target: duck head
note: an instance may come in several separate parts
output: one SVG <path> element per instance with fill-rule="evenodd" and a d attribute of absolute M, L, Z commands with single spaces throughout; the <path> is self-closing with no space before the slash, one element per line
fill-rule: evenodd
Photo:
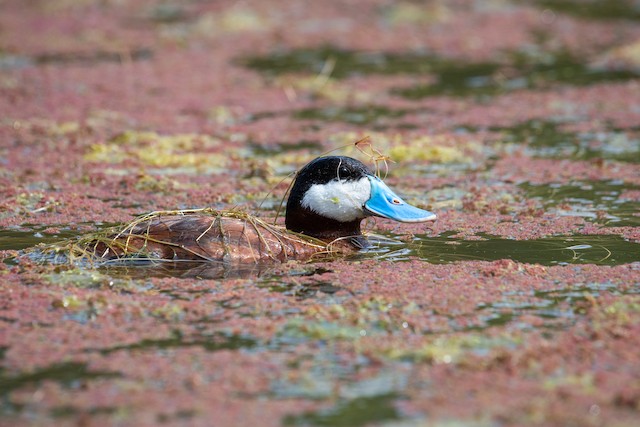
<path fill-rule="evenodd" d="M 363 219 L 370 216 L 377 216 L 403 222 L 420 222 L 436 220 L 436 215 L 432 213 L 407 204 L 361 162 L 353 158 L 341 156 L 326 156 L 315 159 L 302 168 L 296 176 L 287 204 L 285 221 L 287 229 L 327 241 L 343 237 L 350 237 L 353 244 L 357 246 L 366 245 L 366 240 L 362 236 L 360 225 Z"/>

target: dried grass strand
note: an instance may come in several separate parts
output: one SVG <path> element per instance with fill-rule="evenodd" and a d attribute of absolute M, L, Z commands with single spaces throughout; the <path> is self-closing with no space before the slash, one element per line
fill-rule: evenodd
<path fill-rule="evenodd" d="M 176 248 L 184 251 L 203 261 L 220 261 L 206 256 L 202 251 L 195 251 L 183 245 L 155 238 L 150 235 L 151 222 L 166 216 L 188 216 L 195 215 L 212 217 L 211 223 L 195 240 L 199 247 L 201 239 L 215 227 L 219 227 L 221 243 L 224 249 L 225 257 L 231 257 L 231 251 L 223 222 L 224 218 L 236 219 L 245 221 L 244 227 L 251 226 L 255 231 L 269 257 L 274 260 L 279 260 L 266 236 L 267 232 L 281 244 L 285 260 L 289 259 L 286 248 L 301 244 L 311 248 L 320 253 L 338 253 L 329 249 L 326 243 L 318 239 L 298 233 L 295 233 L 239 210 L 219 211 L 212 208 L 167 211 L 156 211 L 139 216 L 132 221 L 119 227 L 114 227 L 83 236 L 77 239 L 65 241 L 56 244 L 36 246 L 33 250 L 45 255 L 64 256 L 68 264 L 76 264 L 80 262 L 92 264 L 109 264 L 124 261 L 142 261 L 175 262 L 177 259 L 163 259 L 147 251 L 151 243 L 173 248 L 175 254 Z M 259 262 L 258 250 L 246 238 L 254 261 Z M 136 247 L 134 239 L 142 239 L 142 247 Z M 147 225 L 141 232 L 136 229 L 143 224 Z M 111 254 L 115 255 L 113 259 L 106 258 Z M 242 234 L 246 233 L 244 228 Z"/>

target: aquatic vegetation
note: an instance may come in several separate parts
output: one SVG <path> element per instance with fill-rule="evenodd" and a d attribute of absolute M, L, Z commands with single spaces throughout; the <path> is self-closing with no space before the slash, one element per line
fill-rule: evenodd
<path fill-rule="evenodd" d="M 362 329 L 351 326 L 347 326 L 329 322 L 313 322 L 294 320 L 285 325 L 281 333 L 288 337 L 293 337 L 300 336 L 312 339 L 327 340 L 333 341 L 340 340 L 351 340 L 361 337 L 360 330 Z"/>
<path fill-rule="evenodd" d="M 101 162 L 117 164 L 121 164 L 127 161 L 136 161 L 145 166 L 163 169 L 164 173 L 171 169 L 193 169 L 199 173 L 205 173 L 220 170 L 229 165 L 230 157 L 221 153 L 224 149 L 221 141 L 208 135 L 188 134 L 166 135 L 160 135 L 154 132 L 146 132 L 126 131 L 103 143 L 93 144 L 84 159 L 91 162 Z"/>
<path fill-rule="evenodd" d="M 637 9 L 631 0 L 488 1 L 325 1 L 285 7 L 272 0 L 257 2 L 62 0 L 55 2 L 2 2 L 0 64 L 0 422 L 9 425 L 294 425 L 428 425 L 441 426 L 600 425 L 635 426 L 640 405 L 640 354 L 638 178 L 640 120 Z M 397 224 L 372 218 L 363 225 L 382 234 L 366 236 L 377 246 L 350 256 L 328 253 L 308 261 L 256 263 L 240 268 L 199 258 L 192 262 L 152 261 L 152 244 L 142 224 L 156 215 L 202 215 L 205 229 L 231 209 L 231 219 L 249 219 L 255 211 L 270 224 L 291 176 L 300 165 L 341 145 L 343 153 L 363 160 L 395 186 L 407 202 L 439 213 L 434 224 Z M 107 263 L 97 257 L 107 249 L 123 253 Z M 155 209 L 178 209 L 135 218 Z"/>
<path fill-rule="evenodd" d="M 417 4 L 406 1 L 400 1 L 392 4 L 382 9 L 382 14 L 389 23 L 395 27 L 410 25 L 432 25 L 445 22 L 449 20 L 454 12 L 451 9 L 445 2 L 436 2 L 424 4 Z"/>
<path fill-rule="evenodd" d="M 224 10 L 222 13 L 207 13 L 199 17 L 193 27 L 193 31 L 199 35 L 205 37 L 211 37 L 216 34 L 223 33 L 253 32 L 266 31 L 272 26 L 269 17 L 259 13 L 251 8 L 239 7 L 233 7 Z"/>
<path fill-rule="evenodd" d="M 519 338 L 505 336 L 493 337 L 478 333 L 465 333 L 465 334 L 445 336 L 427 336 L 417 346 L 414 342 L 408 348 L 397 342 L 385 347 L 381 348 L 380 352 L 391 359 L 408 360 L 420 363 L 439 364 L 452 364 L 465 363 L 465 356 L 476 354 L 485 354 L 498 349 L 513 348 L 522 343 Z"/>
<path fill-rule="evenodd" d="M 610 328 L 617 329 L 624 327 L 631 326 L 635 323 L 635 318 L 640 311 L 640 297 L 637 295 L 627 295 L 622 299 L 601 304 L 594 299 L 591 309 L 594 315 L 594 329 Z"/>
<path fill-rule="evenodd" d="M 390 157 L 397 161 L 426 161 L 438 163 L 469 163 L 472 161 L 469 157 L 465 155 L 463 150 L 469 147 L 455 147 L 442 145 L 438 145 L 437 141 L 442 138 L 438 136 L 433 137 L 425 136 L 412 140 L 409 144 L 396 146 L 390 149 L 389 153 Z"/>
<path fill-rule="evenodd" d="M 294 101 L 301 97 L 308 97 L 312 99 L 326 100 L 336 103 L 344 103 L 348 101 L 371 101 L 371 95 L 365 92 L 355 90 L 330 77 L 334 62 L 328 61 L 319 75 L 315 76 L 295 76 L 289 75 L 281 76 L 275 79 L 274 84 L 283 88 L 288 98 Z"/>
<path fill-rule="evenodd" d="M 397 169 L 402 169 L 402 163 L 410 164 L 409 168 L 414 169 L 417 162 L 425 165 L 442 163 L 447 164 L 469 164 L 475 161 L 474 157 L 481 154 L 481 146 L 473 140 L 464 140 L 448 134 L 424 135 L 409 136 L 398 133 L 391 133 L 369 132 L 369 139 L 375 142 L 376 149 L 384 153 L 390 161 L 399 163 Z M 332 134 L 331 141 L 338 145 L 345 144 L 349 141 L 358 140 L 358 135 L 354 132 Z M 345 153 L 357 152 L 357 146 L 345 146 Z"/>

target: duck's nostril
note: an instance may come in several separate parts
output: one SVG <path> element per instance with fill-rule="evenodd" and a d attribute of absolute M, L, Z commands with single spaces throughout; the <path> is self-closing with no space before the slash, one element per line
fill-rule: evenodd
<path fill-rule="evenodd" d="M 401 201 L 399 199 L 395 198 L 393 200 L 392 198 L 392 203 L 397 205 L 401 204 Z"/>

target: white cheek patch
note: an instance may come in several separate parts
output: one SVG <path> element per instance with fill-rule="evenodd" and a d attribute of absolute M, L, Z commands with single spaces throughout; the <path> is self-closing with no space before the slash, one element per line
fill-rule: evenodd
<path fill-rule="evenodd" d="M 368 178 L 365 177 L 357 181 L 334 180 L 326 184 L 313 184 L 305 194 L 302 200 L 302 206 L 311 210 L 325 217 L 333 219 L 342 222 L 349 222 L 357 219 L 361 219 L 367 216 L 363 209 L 364 204 L 369 200 L 371 193 L 371 184 Z"/>

